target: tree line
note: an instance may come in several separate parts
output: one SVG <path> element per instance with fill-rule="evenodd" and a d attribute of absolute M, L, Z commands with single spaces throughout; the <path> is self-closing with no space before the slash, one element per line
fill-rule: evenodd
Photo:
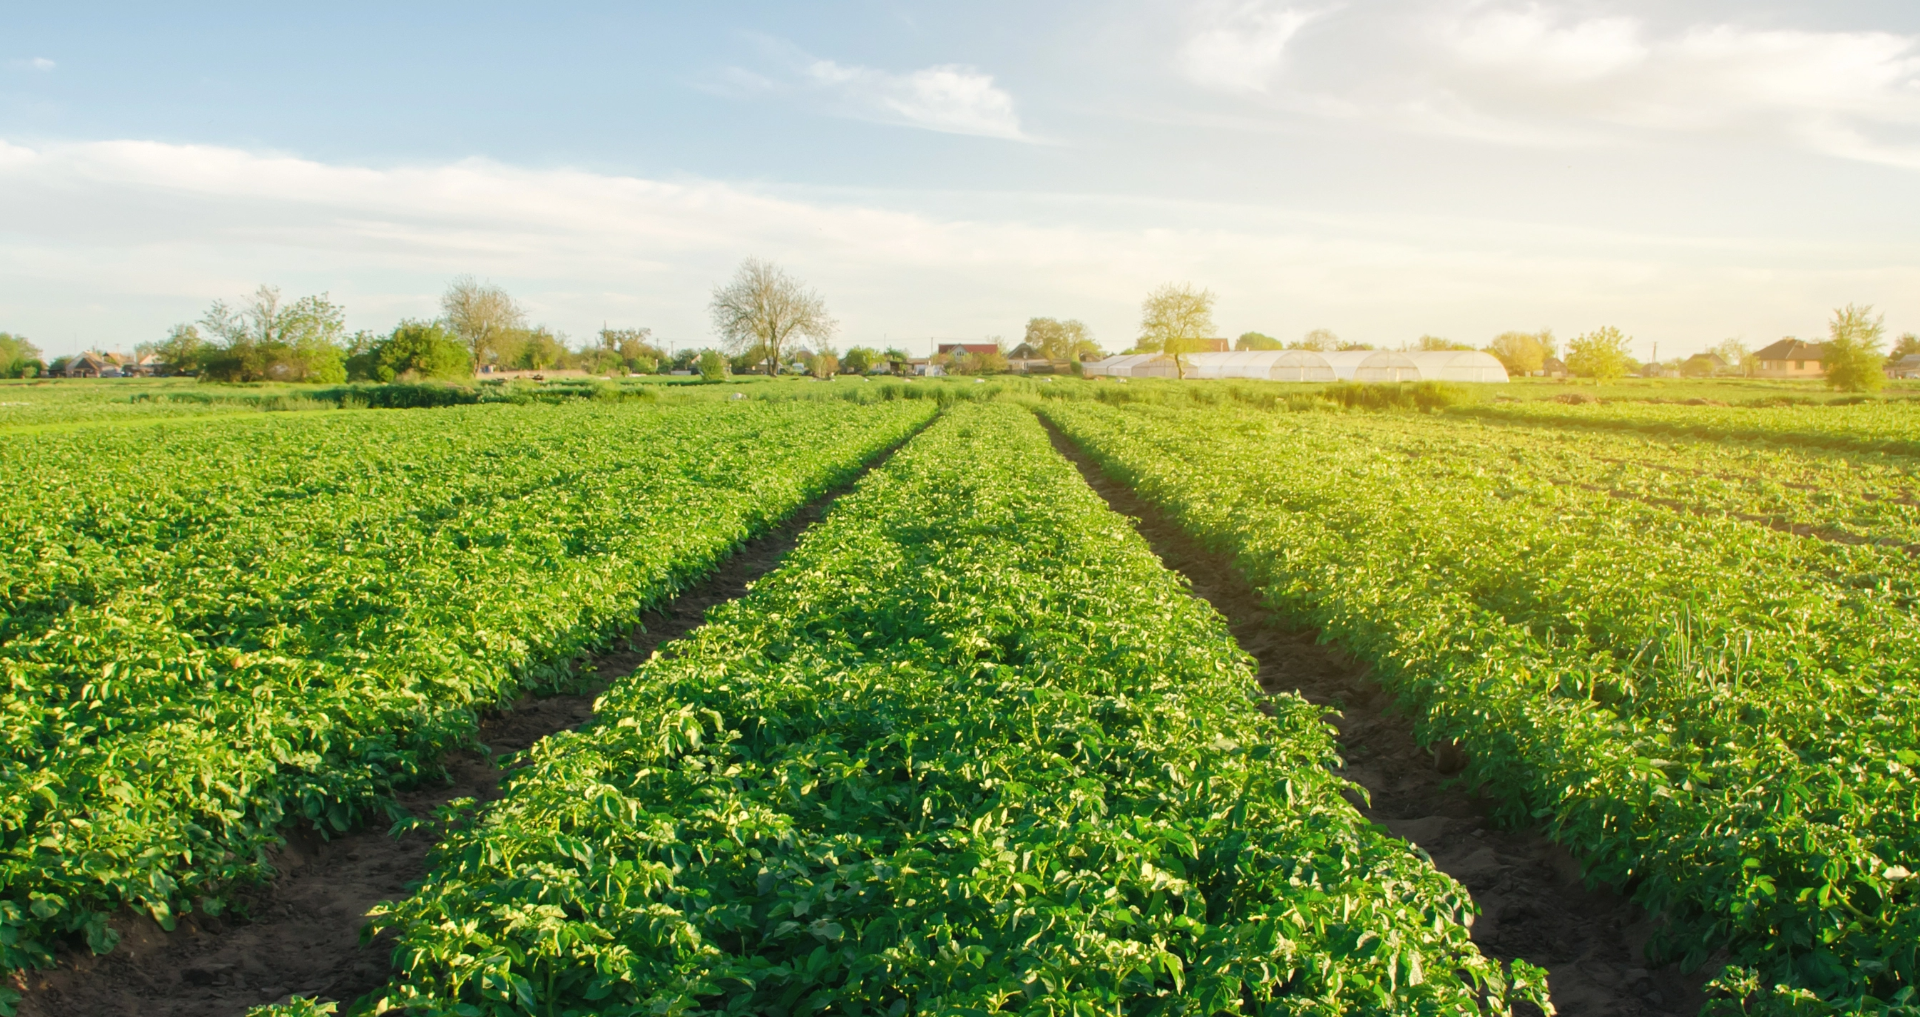
<path fill-rule="evenodd" d="M 233 304 L 217 299 L 197 322 L 174 325 L 164 339 L 137 347 L 176 372 L 214 381 L 316 382 L 464 379 L 481 372 L 575 370 L 602 375 L 695 372 L 714 380 L 736 373 L 811 375 L 909 373 L 913 364 L 904 349 L 855 346 L 841 354 L 832 344 L 839 327 L 821 295 L 769 261 L 748 257 L 729 281 L 714 288 L 708 310 L 720 347 L 663 351 L 648 328 L 604 328 L 577 348 L 545 325 L 529 325 L 526 309 L 502 288 L 464 275 L 453 280 L 441 297 L 439 317 L 403 320 L 386 333 L 345 332 L 345 310 L 325 293 L 284 301 L 278 288 L 265 285 Z M 1557 359 L 1575 376 L 1607 381 L 1640 371 L 1630 337 L 1609 325 L 1559 343 L 1551 330 L 1503 332 L 1479 349 L 1499 359 L 1511 375 L 1535 375 Z M 1184 378 L 1188 355 L 1215 347 L 1214 295 L 1205 288 L 1168 283 L 1151 291 L 1142 303 L 1138 338 L 1125 353 L 1166 353 Z M 1080 320 L 1032 317 L 1020 345 L 1010 352 L 998 338 L 930 358 L 949 374 L 985 374 L 1008 370 L 1010 359 L 1041 359 L 1077 371 L 1079 362 L 1104 356 L 1089 327 Z M 1884 379 L 1883 366 L 1920 350 L 1920 338 L 1908 333 L 1884 353 L 1884 321 L 1867 306 L 1835 310 L 1822 362 L 1830 385 L 1848 391 L 1876 390 Z M 1249 330 L 1232 343 L 1235 350 L 1370 351 L 1372 344 L 1344 341 L 1330 329 L 1316 328 L 1289 342 Z M 1681 374 L 1753 373 L 1753 351 L 1731 338 L 1701 355 L 1673 362 Z M 26 337 L 0 332 L 0 377 L 29 377 L 64 369 L 66 357 L 47 365 Z M 1475 350 L 1476 346 L 1424 334 L 1400 350 Z"/>
<path fill-rule="evenodd" d="M 1525 376 L 1545 371 L 1550 360 L 1562 358 L 1565 370 L 1573 376 L 1611 382 L 1645 367 L 1631 354 L 1633 340 L 1616 327 L 1605 326 L 1569 339 L 1563 352 L 1552 330 L 1502 332 L 1482 348 L 1427 334 L 1401 346 L 1400 351 L 1477 350 L 1495 356 L 1511 374 Z M 1834 311 L 1821 360 L 1828 385 L 1842 391 L 1877 391 L 1885 381 L 1885 368 L 1911 354 L 1920 354 L 1920 336 L 1904 333 L 1891 350 L 1885 350 L 1884 315 L 1875 315 L 1871 306 L 1850 305 Z M 1210 290 L 1171 282 L 1152 291 L 1142 303 L 1139 337 L 1127 353 L 1164 353 L 1174 362 L 1177 377 L 1185 377 L 1187 355 L 1208 349 L 1216 340 L 1213 313 L 1216 297 Z M 1236 351 L 1293 349 L 1320 352 L 1377 349 L 1373 344 L 1343 341 L 1329 329 L 1316 328 L 1287 343 L 1254 330 L 1241 334 L 1232 345 Z M 1721 364 L 1733 373 L 1752 375 L 1757 364 L 1753 351 L 1738 339 L 1728 339 L 1702 354 L 1672 363 L 1683 375 L 1700 376 L 1717 373 Z"/>

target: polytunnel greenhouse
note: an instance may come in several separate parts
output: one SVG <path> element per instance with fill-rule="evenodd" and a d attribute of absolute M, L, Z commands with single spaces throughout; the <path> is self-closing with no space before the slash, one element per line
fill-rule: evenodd
<path fill-rule="evenodd" d="M 1233 378 L 1305 382 L 1355 381 L 1368 382 L 1435 381 L 1503 383 L 1510 379 L 1499 359 L 1480 351 L 1395 352 L 1362 350 L 1321 352 L 1302 350 L 1199 352 L 1186 356 L 1188 378 L 1219 379 Z M 1085 376 L 1126 378 L 1177 377 L 1174 362 L 1163 354 L 1125 354 L 1083 364 Z"/>

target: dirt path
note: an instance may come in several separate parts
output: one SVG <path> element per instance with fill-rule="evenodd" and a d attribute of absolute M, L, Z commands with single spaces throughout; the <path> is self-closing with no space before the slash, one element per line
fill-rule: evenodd
<path fill-rule="evenodd" d="M 1430 853 L 1438 867 L 1463 883 L 1483 910 L 1471 933 L 1485 954 L 1504 960 L 1520 958 L 1547 968 L 1554 1005 L 1566 1017 L 1692 1016 L 1704 1002 L 1700 975 L 1687 976 L 1674 967 L 1651 969 L 1641 951 L 1654 926 L 1642 909 L 1616 894 L 1584 889 L 1575 859 L 1536 831 L 1501 829 L 1488 820 L 1491 804 L 1445 782 L 1465 764 L 1454 749 L 1432 754 L 1416 745 L 1410 720 L 1393 709 L 1392 697 L 1368 678 L 1366 667 L 1315 641 L 1315 633 L 1291 628 L 1262 607 L 1258 595 L 1225 555 L 1208 552 L 1128 488 L 1107 478 L 1076 446 L 1048 424 L 1054 443 L 1116 511 L 1138 520 L 1137 528 L 1165 564 L 1190 579 L 1195 592 L 1222 613 L 1239 644 L 1259 660 L 1259 679 L 1267 692 L 1297 691 L 1308 700 L 1342 712 L 1334 721 L 1348 766 L 1345 775 L 1371 793 L 1363 814 Z"/>
<path fill-rule="evenodd" d="M 113 923 L 123 936 L 117 949 L 104 957 L 83 953 L 63 956 L 55 969 L 17 974 L 15 984 L 24 994 L 20 1017 L 241 1017 L 249 1007 L 299 994 L 349 1002 L 386 983 L 390 944 L 359 945 L 365 913 L 380 901 L 398 898 L 426 874 L 426 856 L 436 838 L 429 829 L 396 838 L 371 828 L 329 842 L 307 835 L 294 836 L 273 862 L 281 874 L 274 882 L 239 896 L 250 918 L 224 920 L 194 913 L 167 934 L 148 918 L 124 915 Z M 588 666 L 594 676 L 587 693 L 526 699 L 481 724 L 480 741 L 499 754 L 522 750 L 547 734 L 586 722 L 599 689 L 637 668 L 657 647 L 698 627 L 708 608 L 744 594 L 748 584 L 777 565 L 805 529 L 822 516 L 840 490 L 810 504 L 782 526 L 747 543 L 714 574 L 658 611 L 644 616 L 630 646 L 595 658 Z M 459 797 L 494 798 L 503 772 L 481 753 L 461 751 L 448 761 L 452 783 L 419 788 L 398 796 L 413 815 L 429 819 L 437 806 Z"/>

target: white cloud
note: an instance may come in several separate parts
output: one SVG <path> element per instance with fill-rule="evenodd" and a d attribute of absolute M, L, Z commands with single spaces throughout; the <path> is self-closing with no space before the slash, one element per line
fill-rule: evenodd
<path fill-rule="evenodd" d="M 1220 292 L 1223 327 L 1292 335 L 1323 324 L 1353 339 L 1393 344 L 1426 332 L 1465 338 L 1548 323 L 1567 333 L 1610 322 L 1676 349 L 1733 334 L 1777 335 L 1816 327 L 1828 306 L 1920 289 L 1920 250 L 1853 246 L 1814 250 L 1745 239 L 1717 243 L 1472 221 L 1316 216 L 1255 207 L 1061 201 L 1039 226 L 987 206 L 971 216 L 932 216 L 866 201 L 762 192 L 713 181 L 670 182 L 562 169 L 528 169 L 484 161 L 374 168 L 226 148 L 136 141 L 35 145 L 0 143 L 0 320 L 57 354 L 93 343 L 129 346 L 263 281 L 300 293 L 328 290 L 350 309 L 350 327 L 385 328 L 401 316 L 430 314 L 448 277 L 471 271 L 507 286 L 548 323 L 582 336 L 606 322 L 653 326 L 665 340 L 707 342 L 706 293 L 748 253 L 773 258 L 823 291 L 846 327 L 843 343 L 1017 333 L 1029 315 L 1079 316 L 1112 348 L 1128 343 L 1142 294 L 1166 280 L 1197 280 Z"/>
<path fill-rule="evenodd" d="M 825 59 L 809 62 L 804 73 L 809 84 L 832 95 L 842 111 L 854 116 L 949 133 L 1026 140 L 1015 111 L 1012 97 L 994 83 L 993 76 L 961 64 L 938 65 L 903 74 L 841 64 Z"/>
<path fill-rule="evenodd" d="M 12 60 L 8 63 L 15 68 L 37 71 L 51 71 L 57 66 L 54 60 L 42 57 Z"/>
<path fill-rule="evenodd" d="M 1287 110 L 1321 116 L 1364 118 L 1411 129 L 1520 144 L 1607 144 L 1660 134 L 1738 138 L 1786 145 L 1846 158 L 1920 169 L 1920 37 L 1873 31 L 1834 32 L 1703 23 L 1663 29 L 1631 16 L 1571 16 L 1550 5 L 1457 0 L 1441 7 L 1411 4 L 1328 16 L 1309 48 L 1293 37 L 1306 17 L 1293 10 L 1246 4 L 1213 10 L 1215 22 L 1193 29 L 1177 53 L 1188 76 L 1224 90 L 1265 93 L 1261 100 Z"/>
<path fill-rule="evenodd" d="M 1227 91 L 1265 92 L 1279 69 L 1288 44 L 1317 14 L 1258 0 L 1231 0 L 1199 7 L 1194 13 L 1194 25 L 1177 56 L 1177 65 L 1192 80 L 1202 85 Z"/>

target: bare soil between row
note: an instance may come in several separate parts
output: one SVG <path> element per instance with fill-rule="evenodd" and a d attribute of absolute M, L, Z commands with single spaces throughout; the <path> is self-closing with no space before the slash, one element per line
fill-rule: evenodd
<path fill-rule="evenodd" d="M 430 825 L 394 839 L 384 828 L 368 828 L 326 841 L 306 831 L 291 833 L 272 861 L 279 874 L 273 882 L 238 893 L 239 908 L 223 917 L 187 915 L 170 934 L 144 916 L 124 914 L 112 923 L 122 936 L 117 949 L 100 957 L 81 951 L 64 954 L 53 969 L 16 974 L 14 984 L 24 994 L 19 1017 L 239 1017 L 251 1007 L 300 995 L 347 1003 L 378 989 L 389 980 L 391 941 L 361 945 L 360 936 L 369 910 L 382 901 L 400 899 L 427 874 L 427 856 L 438 835 Z M 598 693 L 645 662 L 656 648 L 699 627 L 709 608 L 736 598 L 783 559 L 806 529 L 820 518 L 851 482 L 806 507 L 779 526 L 743 544 L 711 576 L 645 616 L 623 646 L 591 659 L 581 670 L 589 677 L 580 693 L 527 697 L 483 721 L 477 739 L 491 752 L 459 751 L 445 760 L 451 781 L 414 788 L 396 796 L 412 815 L 428 819 L 438 807 L 463 796 L 485 801 L 497 797 L 505 772 L 495 761 L 550 734 L 588 722 Z"/>
<path fill-rule="evenodd" d="M 1422 748 L 1415 740 L 1412 720 L 1396 707 L 1394 696 L 1369 678 L 1369 668 L 1270 611 L 1228 556 L 1208 550 L 1150 503 L 1107 475 L 1071 441 L 1047 423 L 1053 442 L 1115 511 L 1135 519 L 1137 529 L 1166 566 L 1187 578 L 1195 592 L 1224 616 L 1236 641 L 1259 661 L 1258 680 L 1268 693 L 1293 692 L 1328 709 L 1347 767 L 1343 775 L 1368 791 L 1362 814 L 1430 854 L 1438 868 L 1464 884 L 1481 910 L 1471 934 L 1483 953 L 1503 961 L 1522 959 L 1547 969 L 1552 1002 L 1565 1017 L 1664 1015 L 1691 1017 L 1704 1004 L 1703 975 L 1647 963 L 1643 947 L 1658 926 L 1636 903 L 1603 889 L 1586 888 L 1576 859 L 1536 829 L 1503 829 L 1490 818 L 1494 804 L 1447 778 L 1466 764 L 1457 747 Z"/>

